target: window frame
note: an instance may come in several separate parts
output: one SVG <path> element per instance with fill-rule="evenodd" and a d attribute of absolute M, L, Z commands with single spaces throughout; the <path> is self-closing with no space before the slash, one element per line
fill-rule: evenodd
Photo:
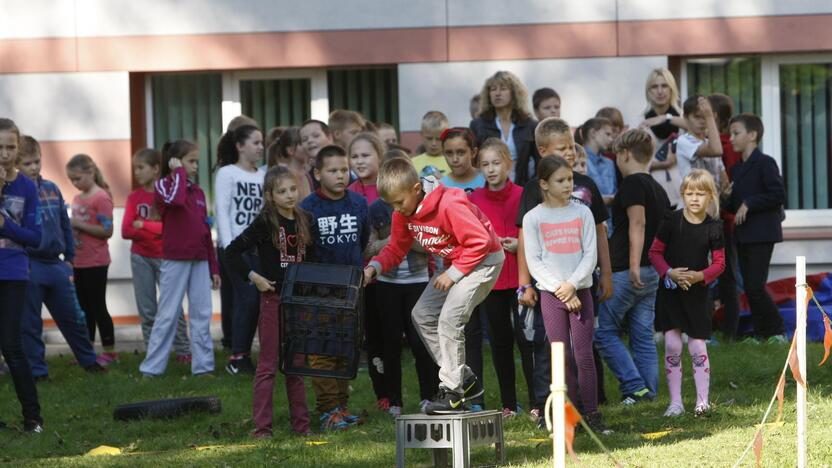
<path fill-rule="evenodd" d="M 761 142 L 764 149 L 777 163 L 782 175 L 783 168 L 782 153 L 782 141 L 780 95 L 780 76 L 779 69 L 781 65 L 789 65 L 823 63 L 832 63 L 832 53 L 802 53 L 800 54 L 773 54 L 760 56 L 761 76 L 761 117 L 766 131 Z M 786 218 L 782 226 L 787 229 L 832 228 L 832 209 L 788 209 L 786 213 Z M 682 58 L 680 96 L 688 96 L 688 84 L 687 67 L 688 61 L 710 58 L 714 57 L 703 57 L 694 56 Z"/>

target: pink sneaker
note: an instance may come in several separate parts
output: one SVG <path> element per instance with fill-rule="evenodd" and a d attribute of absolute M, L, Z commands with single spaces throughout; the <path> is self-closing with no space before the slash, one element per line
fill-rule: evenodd
<path fill-rule="evenodd" d="M 192 361 L 192 355 L 190 354 L 185 354 L 181 355 L 177 355 L 175 359 L 177 363 L 190 365 Z"/>
<path fill-rule="evenodd" d="M 96 362 L 105 367 L 111 364 L 119 362 L 118 354 L 114 352 L 106 352 L 98 355 Z"/>

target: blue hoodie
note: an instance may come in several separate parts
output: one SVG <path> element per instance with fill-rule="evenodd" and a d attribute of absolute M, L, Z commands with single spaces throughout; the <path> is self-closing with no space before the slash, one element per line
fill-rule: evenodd
<path fill-rule="evenodd" d="M 60 254 L 64 255 L 63 261 L 72 262 L 75 254 L 74 249 L 73 235 L 67 211 L 67 206 L 59 189 L 56 184 L 39 176 L 36 182 L 40 201 L 39 213 L 42 225 L 42 235 L 40 245 L 35 248 L 27 248 L 30 258 L 45 263 L 55 263 L 61 261 Z"/>
<path fill-rule="evenodd" d="M 14 181 L 5 183 L 2 188 L 2 196 L 0 196 L 0 214 L 4 219 L 4 224 L 0 231 L 0 280 L 29 280 L 29 260 L 25 247 L 39 246 L 41 239 L 41 228 L 38 210 L 39 205 L 38 192 L 35 184 L 20 172 Z"/>

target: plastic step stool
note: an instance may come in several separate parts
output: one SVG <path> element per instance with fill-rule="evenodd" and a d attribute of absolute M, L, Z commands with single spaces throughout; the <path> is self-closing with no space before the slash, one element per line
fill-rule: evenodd
<path fill-rule="evenodd" d="M 405 468 L 405 449 L 410 448 L 433 449 L 434 467 L 446 467 L 448 460 L 448 449 L 450 449 L 453 468 L 468 468 L 470 464 L 470 452 L 473 447 L 494 444 L 497 464 L 505 464 L 505 455 L 502 425 L 502 413 L 497 411 L 483 411 L 444 415 L 435 415 L 413 414 L 396 417 L 397 446 L 396 451 L 396 464 L 398 468 Z"/>

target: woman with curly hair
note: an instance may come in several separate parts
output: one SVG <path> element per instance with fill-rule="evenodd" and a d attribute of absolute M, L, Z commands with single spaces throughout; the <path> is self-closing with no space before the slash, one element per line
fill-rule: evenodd
<path fill-rule="evenodd" d="M 514 163 L 510 178 L 518 185 L 524 185 L 534 173 L 539 156 L 534 140 L 534 130 L 538 122 L 532 118 L 528 105 L 529 100 L 527 88 L 514 73 L 506 71 L 498 71 L 486 80 L 480 94 L 480 112 L 478 117 L 471 121 L 470 128 L 475 135 L 479 145 L 492 136 L 499 138 L 508 146 Z"/>

